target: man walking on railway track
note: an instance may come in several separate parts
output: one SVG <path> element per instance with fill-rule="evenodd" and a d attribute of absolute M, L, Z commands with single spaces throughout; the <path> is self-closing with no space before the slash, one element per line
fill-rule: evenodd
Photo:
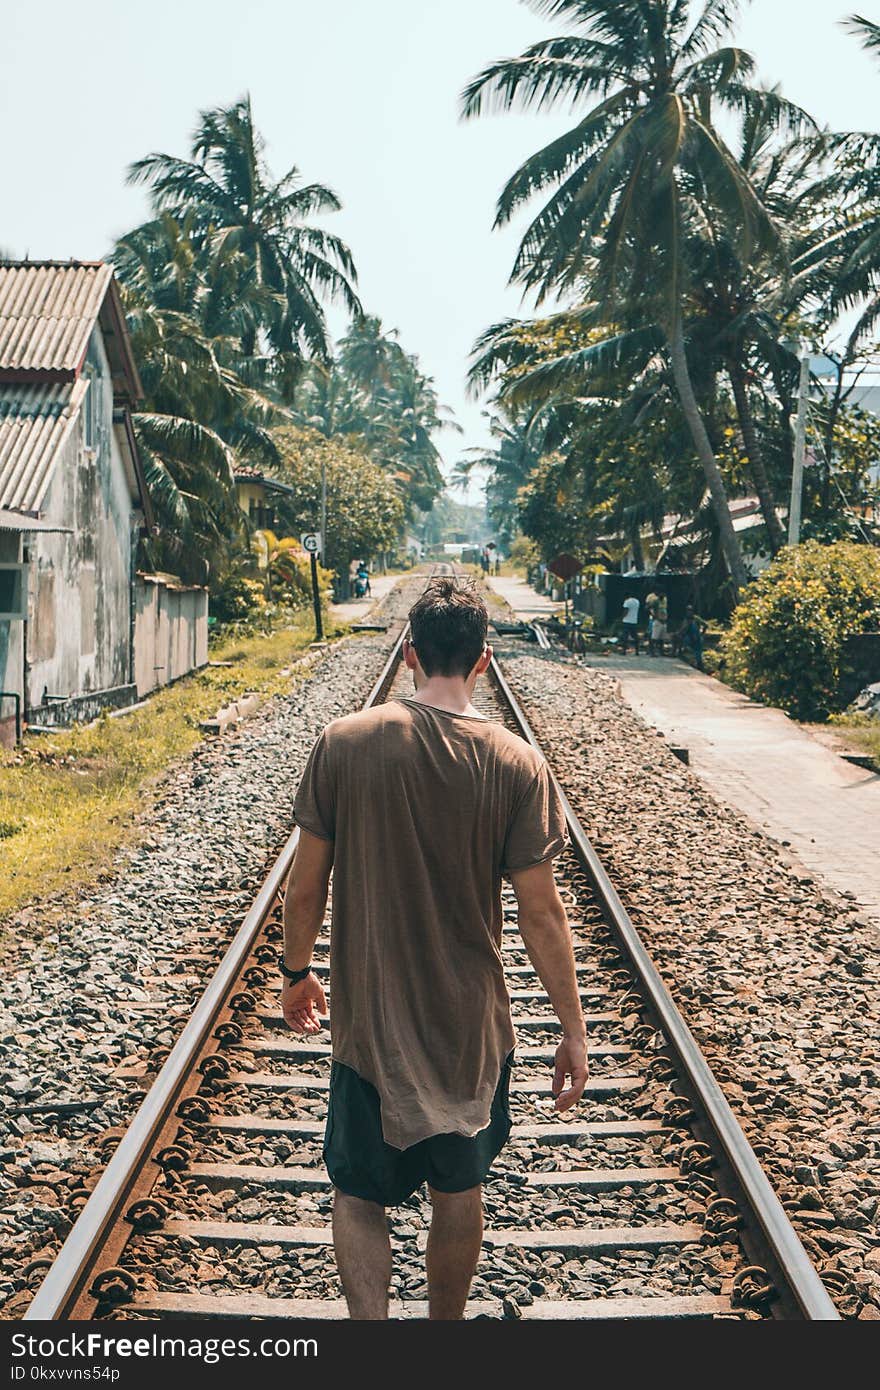
<path fill-rule="evenodd" d="M 567 1110 L 581 1098 L 587 1077 L 586 1037 L 568 921 L 553 879 L 552 860 L 567 843 L 564 816 L 544 760 L 529 744 L 472 705 L 475 683 L 491 662 L 486 607 L 474 589 L 444 578 L 432 582 L 410 612 L 411 635 L 403 650 L 416 693 L 335 721 L 325 729 L 312 750 L 294 805 L 300 838 L 285 899 L 283 1016 L 295 1031 L 317 1033 L 326 1005 L 321 985 L 308 966 L 324 918 L 331 868 L 333 872 L 331 943 L 333 1054 L 324 1156 L 334 1189 L 333 1234 L 338 1267 L 352 1319 L 387 1319 L 391 1253 L 385 1209 L 403 1202 L 427 1181 L 433 1207 L 426 1258 L 430 1318 L 461 1319 L 482 1242 L 482 1185 L 510 1133 L 509 1088 L 515 1042 L 502 963 L 501 878 L 509 875 L 517 899 L 519 928 L 527 953 L 562 1025 L 551 1087 L 557 1110 Z"/>

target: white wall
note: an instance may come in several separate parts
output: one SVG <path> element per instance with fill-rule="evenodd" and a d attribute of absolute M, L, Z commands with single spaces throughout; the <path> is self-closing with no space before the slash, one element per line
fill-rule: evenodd
<path fill-rule="evenodd" d="M 135 676 L 138 698 L 206 664 L 208 657 L 208 589 L 169 585 L 152 577 L 138 575 L 135 589 Z"/>
<path fill-rule="evenodd" d="M 42 509 L 46 518 L 71 529 L 72 534 L 35 534 L 29 539 L 30 558 L 27 702 L 29 709 L 41 705 L 44 688 L 51 695 L 69 697 L 130 684 L 130 598 L 132 555 L 137 518 L 123 461 L 112 423 L 112 380 L 99 329 L 94 330 L 88 356 L 95 373 L 90 389 L 99 391 L 99 417 L 94 449 L 86 449 L 84 431 L 85 402 L 56 466 Z"/>

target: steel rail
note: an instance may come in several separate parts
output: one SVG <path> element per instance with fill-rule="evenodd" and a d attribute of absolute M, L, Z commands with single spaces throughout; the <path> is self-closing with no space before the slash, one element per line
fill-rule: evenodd
<path fill-rule="evenodd" d="M 679 1011 L 569 801 L 551 768 L 550 775 L 564 810 L 574 850 L 592 882 L 606 918 L 626 952 L 650 1006 L 728 1162 L 734 1178 L 762 1232 L 769 1249 L 802 1315 L 809 1320 L 842 1320 L 784 1210 L 686 1022 Z M 538 752 L 542 751 L 525 714 L 494 656 L 489 670 L 523 736 Z"/>
<path fill-rule="evenodd" d="M 300 832 L 295 828 L 269 871 L 260 890 L 178 1040 L 155 1079 L 23 1317 L 23 1320 L 57 1320 L 68 1316 L 93 1271 L 95 1256 L 108 1232 L 122 1219 L 126 1202 L 142 1170 L 150 1160 L 156 1139 L 169 1119 L 230 992 L 237 983 L 266 918 L 276 902 L 291 867 Z M 397 669 L 407 628 L 405 623 L 363 707 L 367 708 L 381 702 Z"/>
<path fill-rule="evenodd" d="M 274 905 L 291 865 L 300 832 L 296 828 L 273 864 L 259 892 L 182 1033 L 156 1077 L 25 1314 L 24 1320 L 51 1320 L 61 1318 L 79 1294 L 90 1271 L 94 1255 L 107 1231 L 122 1218 L 124 1204 L 143 1166 L 150 1161 L 152 1145 L 170 1114 L 231 988 L 235 984 L 265 919 Z"/>

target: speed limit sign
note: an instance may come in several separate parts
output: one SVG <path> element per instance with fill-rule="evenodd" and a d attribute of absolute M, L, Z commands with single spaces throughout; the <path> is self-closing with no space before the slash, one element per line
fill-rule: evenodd
<path fill-rule="evenodd" d="M 300 538 L 303 549 L 310 554 L 320 554 L 322 549 L 321 542 L 321 532 L 312 532 L 310 533 L 302 533 Z"/>

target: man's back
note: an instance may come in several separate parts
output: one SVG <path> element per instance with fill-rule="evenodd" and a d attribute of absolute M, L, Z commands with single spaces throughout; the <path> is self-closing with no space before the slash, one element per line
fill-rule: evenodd
<path fill-rule="evenodd" d="M 402 699 L 336 721 L 325 730 L 310 758 L 295 804 L 296 822 L 315 835 L 334 840 L 333 915 L 331 938 L 333 1055 L 378 1089 L 385 1140 L 401 1150 L 439 1132 L 473 1134 L 485 1126 L 502 1063 L 514 1044 L 501 960 L 500 877 L 552 857 L 565 841 L 565 829 L 542 757 L 499 723 Z"/>

